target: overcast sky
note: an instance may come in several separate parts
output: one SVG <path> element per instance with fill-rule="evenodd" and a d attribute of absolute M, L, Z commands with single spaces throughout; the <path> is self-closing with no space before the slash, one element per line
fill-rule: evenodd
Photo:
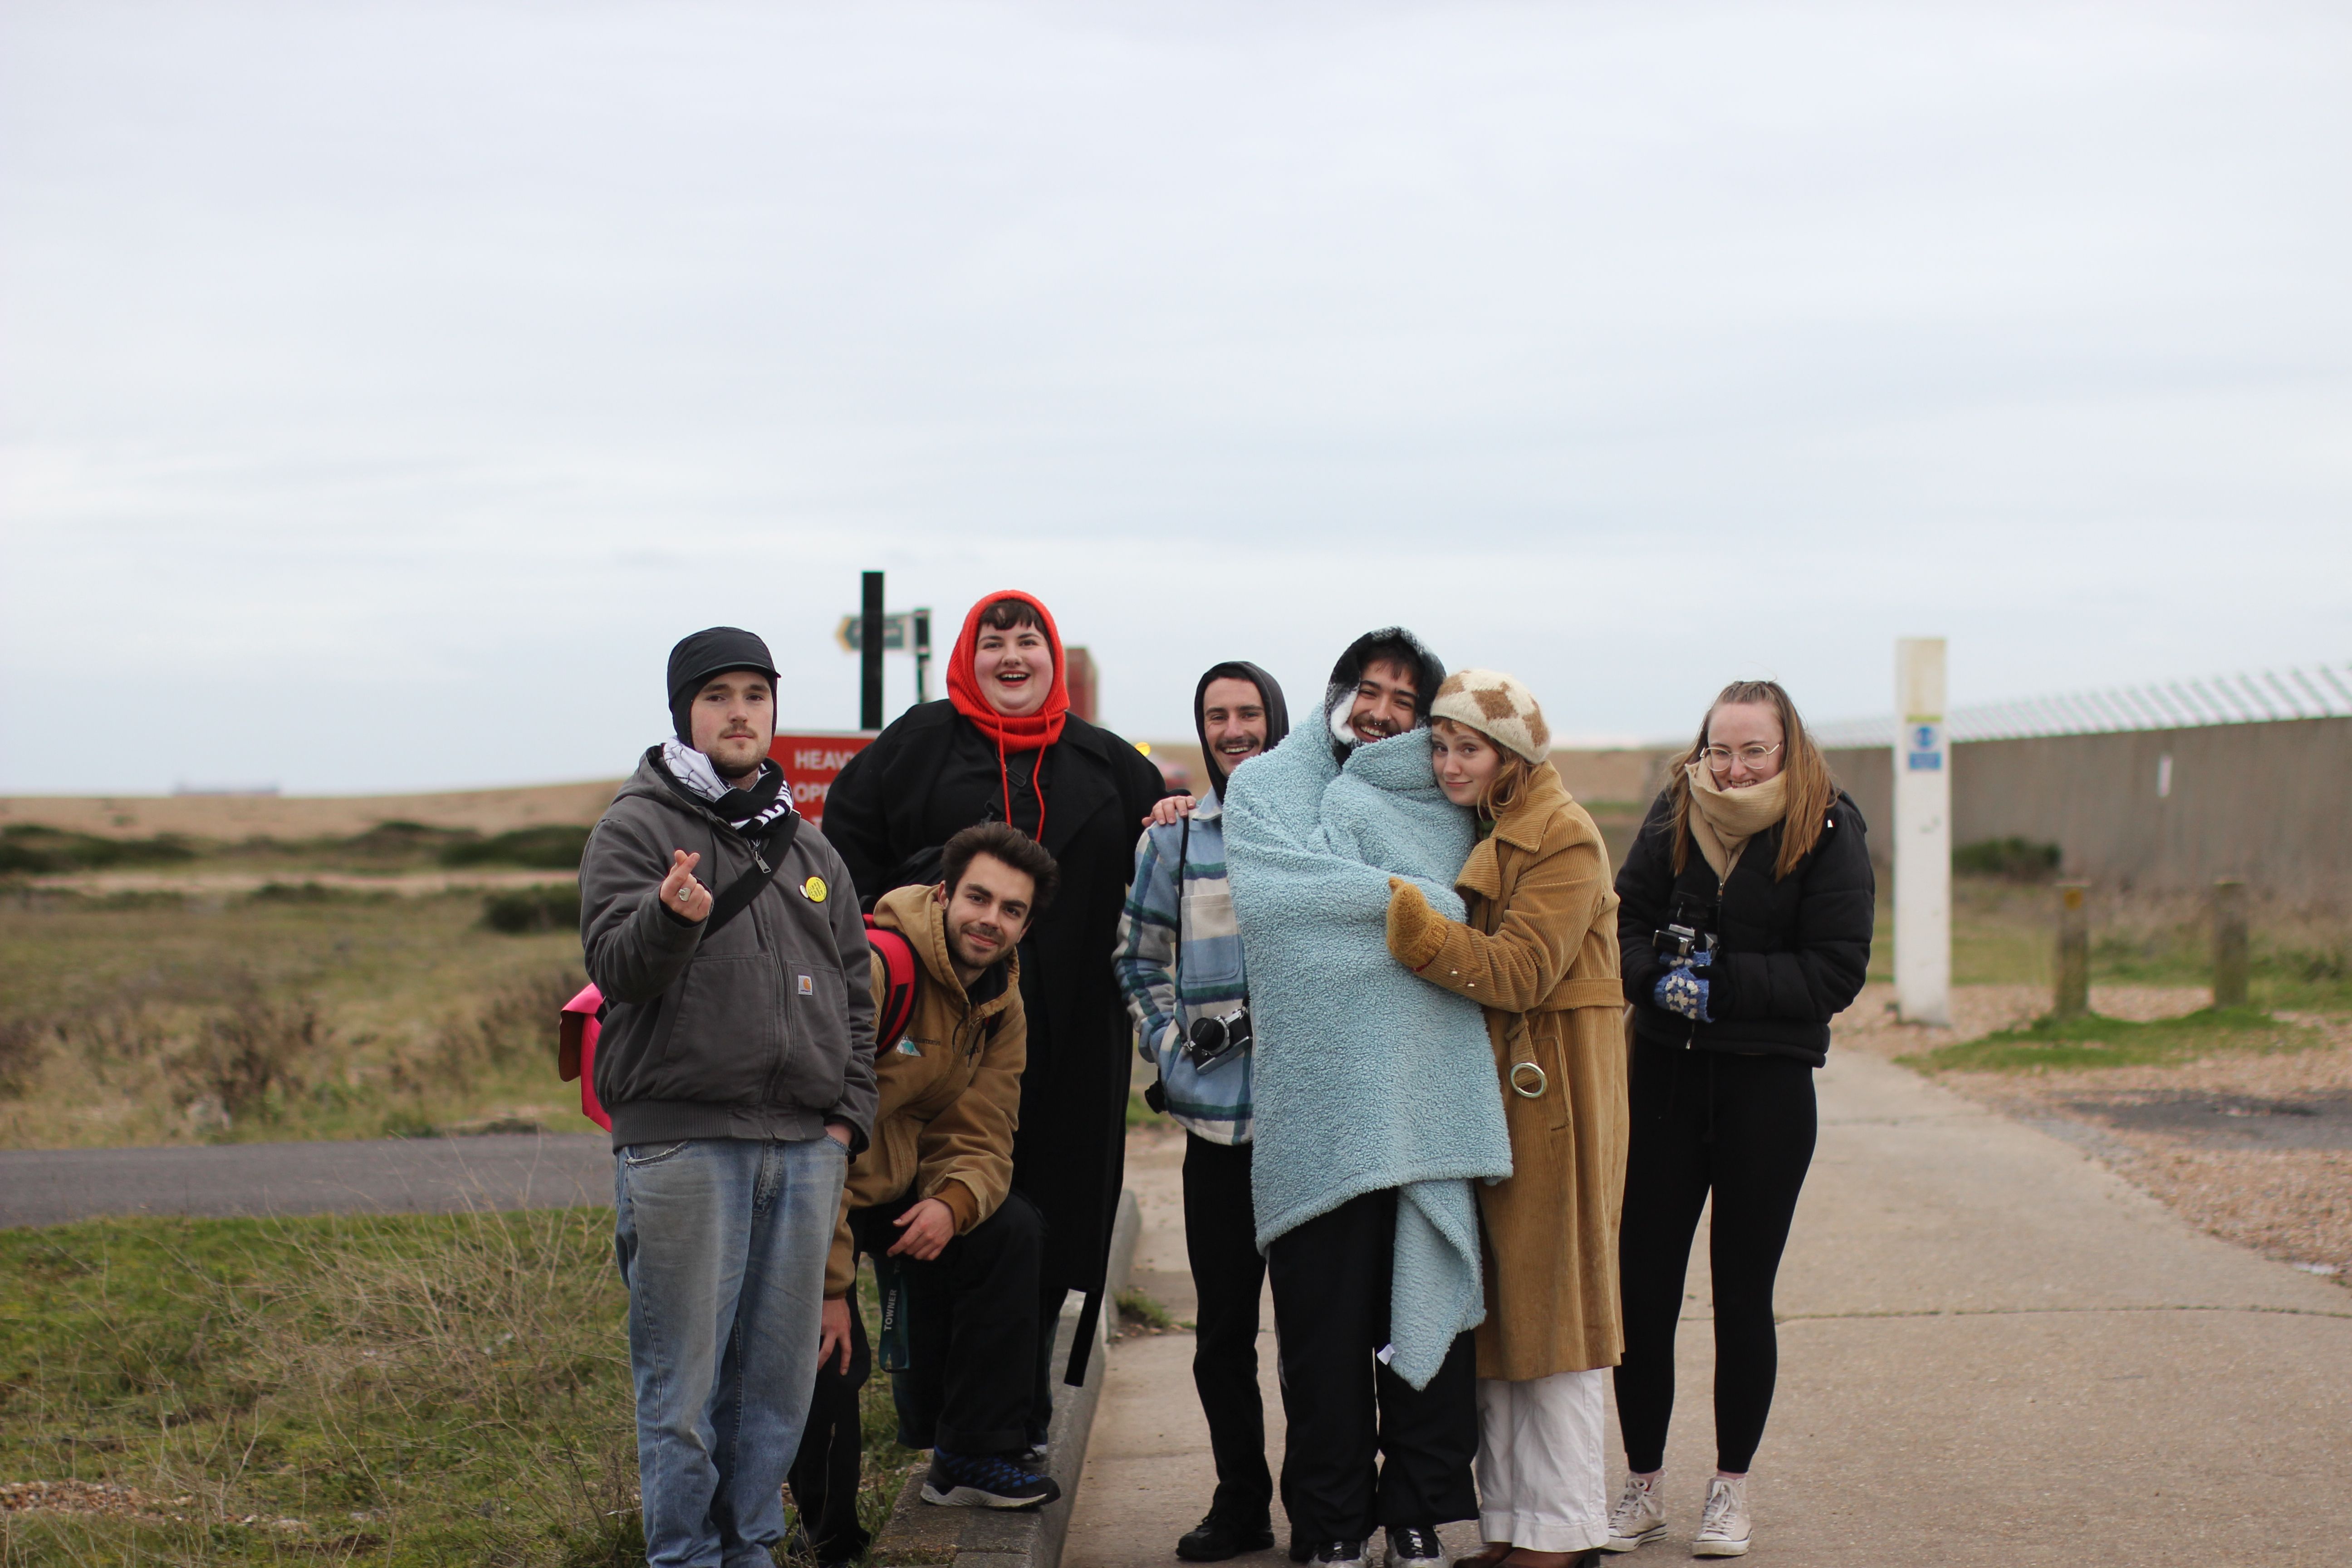
<path fill-rule="evenodd" d="M 1106 721 L 1129 735 L 1183 735 L 1196 672 L 1217 658 L 1255 658 L 1307 697 L 1355 632 L 1401 619 L 1447 659 L 1518 673 L 1566 737 L 1682 735 L 1727 679 L 1775 674 L 1822 720 L 1889 710 L 1895 637 L 1948 635 L 1954 703 L 2352 656 L 2352 12 L 2339 5 L 1239 5 L 29 4 L 0 3 L 0 792 L 161 791 L 184 783 L 352 793 L 614 775 L 665 729 L 661 661 L 677 636 L 720 621 L 760 630 L 785 667 L 788 721 L 854 725 L 856 665 L 831 639 L 867 566 L 953 627 L 975 595 L 1005 585 L 1037 591 L 1101 664 Z"/>

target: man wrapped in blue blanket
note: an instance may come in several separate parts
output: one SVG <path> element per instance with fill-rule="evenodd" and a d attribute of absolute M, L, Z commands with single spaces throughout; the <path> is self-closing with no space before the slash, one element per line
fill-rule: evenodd
<path fill-rule="evenodd" d="M 1390 957 L 1384 935 L 1391 875 L 1412 879 L 1433 906 L 1462 918 L 1452 883 L 1475 841 L 1472 816 L 1444 800 L 1432 772 L 1424 709 L 1444 679 L 1444 668 L 1405 630 L 1391 627 L 1357 639 L 1335 667 L 1323 718 L 1233 773 L 1224 799 L 1225 850 L 1256 1036 L 1255 1213 L 1275 1297 L 1288 1435 L 1282 1488 L 1296 1561 L 1358 1564 L 1374 1526 L 1387 1526 L 1392 1568 L 1433 1568 L 1443 1561 L 1435 1526 L 1477 1514 L 1470 1468 L 1478 1445 L 1471 1335 L 1483 1315 L 1477 1211 L 1469 1183 L 1511 1173 L 1508 1137 L 1482 1015 L 1475 1002 L 1417 982 Z"/>

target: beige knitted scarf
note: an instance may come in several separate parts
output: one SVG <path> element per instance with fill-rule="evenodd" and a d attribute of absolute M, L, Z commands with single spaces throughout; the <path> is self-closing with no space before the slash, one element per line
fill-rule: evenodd
<path fill-rule="evenodd" d="M 1685 764 L 1693 809 L 1689 814 L 1690 828 L 1703 856 L 1721 881 L 1727 879 L 1748 840 L 1771 826 L 1785 816 L 1786 773 L 1761 783 L 1737 790 L 1716 786 L 1702 762 Z"/>

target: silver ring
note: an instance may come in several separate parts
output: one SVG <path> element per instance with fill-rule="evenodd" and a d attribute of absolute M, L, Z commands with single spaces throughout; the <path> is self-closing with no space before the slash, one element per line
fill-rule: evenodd
<path fill-rule="evenodd" d="M 689 882 L 686 887 L 682 887 L 678 895 L 679 901 L 683 904 L 689 903 L 691 897 L 692 886 Z"/>
<path fill-rule="evenodd" d="M 1508 1073 L 1508 1080 L 1514 1092 L 1523 1098 L 1531 1099 L 1540 1098 L 1545 1092 L 1548 1086 L 1548 1078 L 1541 1067 L 1533 1061 L 1522 1061 L 1514 1063 Z M 1523 1087 L 1520 1076 L 1524 1072 L 1533 1073 L 1536 1085 L 1531 1089 Z"/>

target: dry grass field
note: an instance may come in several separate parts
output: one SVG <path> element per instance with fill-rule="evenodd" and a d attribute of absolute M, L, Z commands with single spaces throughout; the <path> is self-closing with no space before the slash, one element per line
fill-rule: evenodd
<path fill-rule="evenodd" d="M 555 1009 L 584 983 L 576 937 L 557 893 L 554 929 L 509 933 L 485 924 L 489 895 L 468 889 L 416 898 L 286 881 L 235 897 L 152 893 L 98 898 L 33 890 L 0 897 L 0 973 L 8 978 L 0 1009 L 0 1148 L 44 1148 L 382 1135 L 491 1128 L 588 1131 L 573 1089 L 551 1069 Z"/>

